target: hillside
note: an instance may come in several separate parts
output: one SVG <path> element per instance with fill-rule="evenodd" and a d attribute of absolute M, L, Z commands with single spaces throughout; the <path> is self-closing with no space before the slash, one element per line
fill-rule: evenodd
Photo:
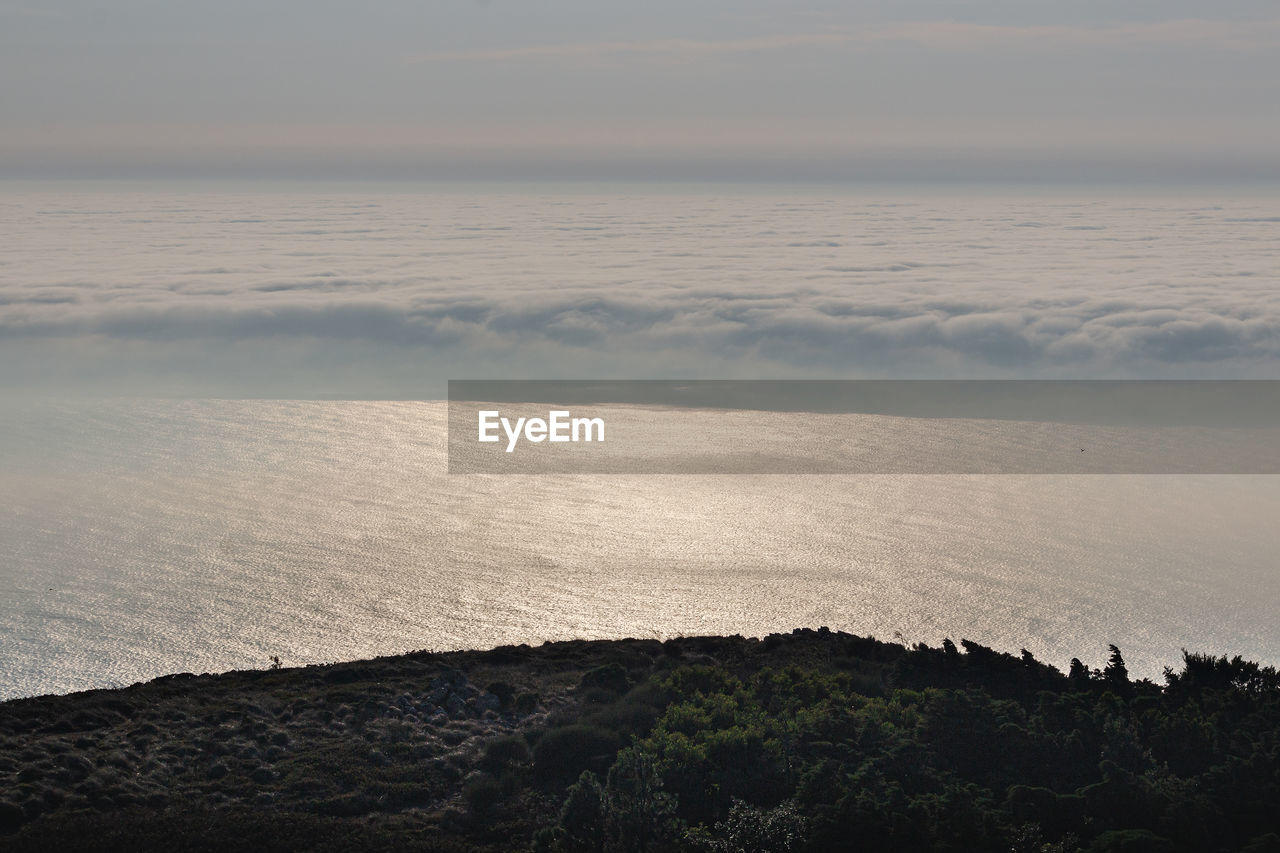
<path fill-rule="evenodd" d="M 1280 679 L 1273 668 L 1191 654 L 1163 685 L 1129 680 L 1118 649 L 1100 670 L 1075 663 L 1068 675 L 1031 658 L 1000 654 L 975 643 L 911 648 L 827 630 L 801 630 L 760 640 L 732 637 L 567 642 L 470 652 L 422 653 L 326 666 L 167 677 L 125 688 L 0 703 L 0 843 L 7 851 L 127 849 L 138 850 L 734 850 L 1280 851 L 1275 804 L 1280 802 Z"/>

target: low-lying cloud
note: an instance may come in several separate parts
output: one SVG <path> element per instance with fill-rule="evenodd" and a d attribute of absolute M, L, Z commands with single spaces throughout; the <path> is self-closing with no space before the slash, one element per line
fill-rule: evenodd
<path fill-rule="evenodd" d="M 1280 365 L 1280 200 L 1262 198 L 1219 204 L 1193 200 L 1004 197 L 875 199 L 844 191 L 828 195 L 649 193 L 383 193 L 217 195 L 175 198 L 161 194 L 22 196 L 4 212 L 6 231 L 17 236 L 0 270 L 0 383 L 34 390 L 83 385 L 245 394 L 361 396 L 434 393 L 448 377 L 887 376 L 1273 376 Z"/>

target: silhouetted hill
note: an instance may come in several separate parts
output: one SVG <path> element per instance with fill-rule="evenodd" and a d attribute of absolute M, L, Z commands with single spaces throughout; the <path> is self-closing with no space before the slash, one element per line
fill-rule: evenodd
<path fill-rule="evenodd" d="M 1070 673 L 968 642 L 911 648 L 827 630 L 803 630 L 759 640 L 733 637 L 567 642 L 469 652 L 419 653 L 344 664 L 209 675 L 174 675 L 126 688 L 0 703 L 0 844 L 7 850 L 352 850 L 781 851 L 792 850 L 1191 851 L 1280 850 L 1275 807 L 1280 801 L 1280 680 L 1274 670 L 1240 660 L 1191 655 L 1161 684 L 1129 680 L 1118 648 L 1100 670 L 1074 661 Z"/>

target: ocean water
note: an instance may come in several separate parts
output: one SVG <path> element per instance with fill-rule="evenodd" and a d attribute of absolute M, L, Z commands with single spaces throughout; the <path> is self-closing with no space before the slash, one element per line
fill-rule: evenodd
<path fill-rule="evenodd" d="M 929 643 L 963 637 L 1064 665 L 1072 655 L 1099 666 L 1114 641 L 1136 673 L 1155 677 L 1187 647 L 1280 663 L 1279 478 L 1263 476 L 449 476 L 443 403 L 375 401 L 440 398 L 446 378 L 1259 377 L 1280 376 L 1280 193 L 1233 188 L 1170 192 L 1109 188 L 968 191 L 954 188 L 131 184 L 9 183 L 0 186 L 0 615 L 0 698 L 127 683 L 168 673 L 338 660 L 391 653 L 567 638 L 765 632 L 812 625 Z"/>
<path fill-rule="evenodd" d="M 1155 676 L 1186 647 L 1280 662 L 1280 573 L 1276 572 L 1280 478 L 1248 476 L 511 476 L 446 474 L 445 409 L 439 402 L 382 402 L 117 400 L 11 404 L 0 417 L 0 694 L 5 697 L 127 683 L 168 673 L 266 666 L 272 654 L 293 665 L 423 649 L 469 648 L 550 639 L 766 632 L 819 625 L 908 641 L 968 638 L 1063 665 L 1074 655 L 1100 666 L 1108 642 L 1118 643 L 1136 674 Z"/>

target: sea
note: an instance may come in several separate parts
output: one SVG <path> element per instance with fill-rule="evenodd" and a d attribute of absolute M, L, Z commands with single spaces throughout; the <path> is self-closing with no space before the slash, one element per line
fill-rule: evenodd
<path fill-rule="evenodd" d="M 1266 475 L 976 474 L 449 474 L 443 389 L 446 378 L 1217 377 L 1273 378 L 1280 363 L 1280 194 L 1206 189 L 1180 194 L 1144 189 L 1002 191 L 805 187 L 210 186 L 8 182 L 0 191 L 0 532 L 0 699 L 132 684 L 166 674 L 301 665 L 393 654 L 569 639 L 765 633 L 822 626 L 904 643 L 967 639 L 1065 667 L 1072 656 L 1100 667 L 1114 642 L 1136 676 L 1156 678 L 1187 649 L 1280 663 L 1280 477 Z"/>

